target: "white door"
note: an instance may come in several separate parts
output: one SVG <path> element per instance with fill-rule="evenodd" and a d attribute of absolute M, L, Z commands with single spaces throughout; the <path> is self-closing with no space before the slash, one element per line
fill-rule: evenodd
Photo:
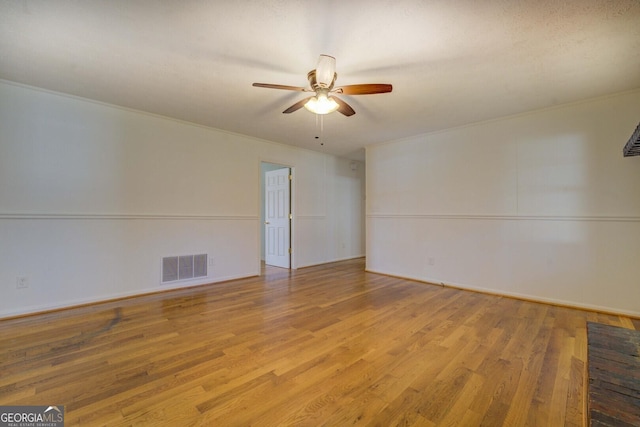
<path fill-rule="evenodd" d="M 290 178 L 290 168 L 285 168 L 266 172 L 265 181 L 265 264 L 285 268 L 290 268 Z"/>

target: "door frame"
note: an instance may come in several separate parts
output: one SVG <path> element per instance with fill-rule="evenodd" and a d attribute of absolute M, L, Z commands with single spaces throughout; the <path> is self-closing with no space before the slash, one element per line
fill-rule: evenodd
<path fill-rule="evenodd" d="M 290 201 L 289 206 L 291 217 L 289 224 L 290 246 L 292 250 L 290 256 L 290 269 L 296 269 L 295 232 L 295 180 L 295 166 L 285 164 L 276 160 L 264 159 L 260 159 L 259 164 L 259 181 L 260 191 L 259 189 L 260 198 L 258 202 L 260 205 L 259 210 L 260 214 L 260 218 L 258 226 L 258 237 L 259 245 L 258 256 L 259 266 L 264 261 L 265 237 L 265 228 L 264 224 L 265 220 L 265 174 L 266 170 L 263 170 L 263 165 L 273 166 L 272 170 L 289 168 L 292 178 L 290 181 Z"/>

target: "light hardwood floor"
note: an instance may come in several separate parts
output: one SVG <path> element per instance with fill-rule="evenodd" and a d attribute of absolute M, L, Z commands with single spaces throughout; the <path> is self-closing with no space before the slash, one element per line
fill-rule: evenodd
<path fill-rule="evenodd" d="M 341 425 L 580 426 L 583 422 L 586 320 L 639 329 L 639 320 L 457 290 L 364 272 L 363 258 L 293 271 L 268 268 L 263 276 L 49 313 L 0 321 L 0 405 L 65 405 L 67 425 L 267 426 L 286 425 Z"/>

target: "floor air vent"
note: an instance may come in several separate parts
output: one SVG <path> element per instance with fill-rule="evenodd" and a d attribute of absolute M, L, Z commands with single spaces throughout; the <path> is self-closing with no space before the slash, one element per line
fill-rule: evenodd
<path fill-rule="evenodd" d="M 162 279 L 161 283 L 165 283 L 188 280 L 203 277 L 207 277 L 208 273 L 207 268 L 207 254 L 199 254 L 197 255 L 190 255 L 167 257 L 162 258 Z"/>

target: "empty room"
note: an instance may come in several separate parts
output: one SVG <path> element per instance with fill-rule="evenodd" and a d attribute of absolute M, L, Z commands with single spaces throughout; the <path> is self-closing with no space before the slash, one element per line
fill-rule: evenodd
<path fill-rule="evenodd" d="M 40 422 L 62 426 L 281 426 L 404 425 L 427 426 L 640 426 L 640 18 L 638 0 L 343 1 L 196 1 L 4 0 L 0 2 L 0 425 Z"/>

